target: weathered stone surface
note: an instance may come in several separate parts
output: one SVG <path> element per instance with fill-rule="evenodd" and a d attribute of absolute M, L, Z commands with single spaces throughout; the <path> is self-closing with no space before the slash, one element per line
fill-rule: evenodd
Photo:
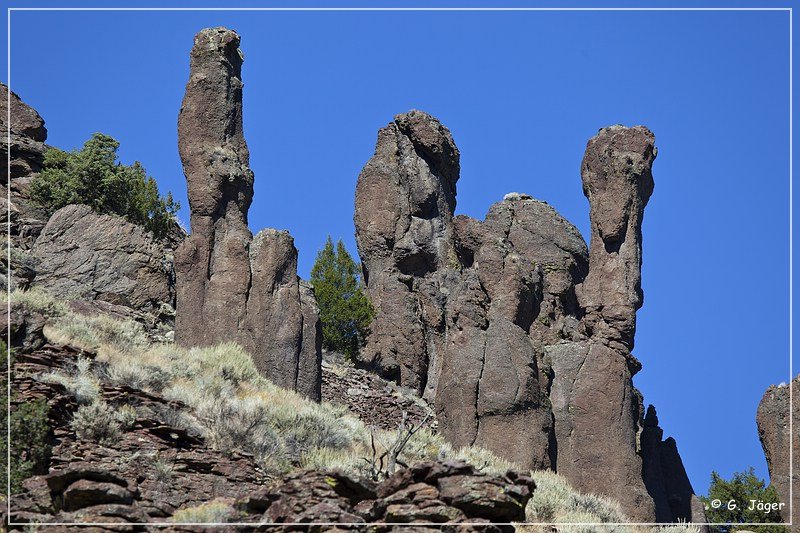
<path fill-rule="evenodd" d="M 55 212 L 37 239 L 32 250 L 37 272 L 34 285 L 48 290 L 51 294 L 64 298 L 96 299 L 140 309 L 155 310 L 163 303 L 173 304 L 175 295 L 171 257 L 163 249 L 144 229 L 117 216 L 97 214 L 85 205 L 69 205 Z"/>
<path fill-rule="evenodd" d="M 346 362 L 343 355 L 324 351 L 322 365 L 323 376 L 322 385 L 322 400 L 329 403 L 343 405 L 367 425 L 387 430 L 396 430 L 405 413 L 407 422 L 415 426 L 423 424 L 435 432 L 437 425 L 432 407 L 426 402 L 408 389 L 386 380 L 372 372 L 354 367 L 351 363 Z"/>
<path fill-rule="evenodd" d="M 584 191 L 589 200 L 591 235 L 588 271 L 584 280 L 576 286 L 575 290 L 587 339 L 560 351 L 573 352 L 566 361 L 558 361 L 558 351 L 551 353 L 554 386 L 563 408 L 553 410 L 558 444 L 557 470 L 581 490 L 606 494 L 620 501 L 626 513 L 634 519 L 651 520 L 656 516 L 656 504 L 642 478 L 643 468 L 638 436 L 643 420 L 640 395 L 633 386 L 632 376 L 641 367 L 630 353 L 635 329 L 635 313 L 642 301 L 640 282 L 641 254 L 641 225 L 644 208 L 653 188 L 651 168 L 656 153 L 653 135 L 646 128 L 614 126 L 603 129 L 588 142 L 581 169 Z M 659 490 L 652 488 L 660 500 Z"/>
<path fill-rule="evenodd" d="M 15 247 L 28 249 L 45 224 L 46 216 L 28 201 L 28 191 L 31 181 L 41 169 L 46 148 L 44 142 L 48 134 L 42 118 L 35 110 L 28 106 L 4 84 L 0 83 L 0 97 L 4 103 L 9 102 L 11 109 L 10 145 L 8 141 L 9 131 L 6 112 L 0 114 L 0 137 L 2 141 L 0 149 L 0 171 L 5 176 L 10 176 L 10 182 L 4 182 L 0 189 L 0 207 L 10 215 L 10 225 L 7 229 L 14 240 Z M 4 228 L 8 221 L 3 220 Z"/>
<path fill-rule="evenodd" d="M 225 341 L 237 341 L 252 355 L 260 371 L 279 385 L 294 389 L 318 401 L 320 382 L 320 327 L 311 291 L 301 289 L 296 270 L 298 253 L 288 232 L 266 229 L 253 237 L 247 225 L 247 213 L 252 200 L 254 176 L 249 167 L 249 153 L 243 134 L 240 38 L 235 32 L 221 27 L 201 30 L 196 36 L 191 54 L 190 74 L 178 122 L 179 148 L 188 187 L 192 234 L 180 245 L 175 255 L 177 290 L 176 342 L 187 346 L 210 345 Z"/>
<path fill-rule="evenodd" d="M 4 103 L 9 101 L 11 114 L 11 145 L 7 145 L 7 139 L 9 127 L 7 123 L 7 114 L 3 112 L 0 118 L 0 134 L 3 140 L 2 146 L 0 168 L 5 176 L 8 172 L 8 150 L 11 149 L 11 176 L 12 180 L 40 171 L 45 149 L 44 143 L 47 137 L 47 131 L 42 118 L 34 109 L 23 103 L 17 94 L 9 90 L 7 85 L 0 83 L 0 97 Z"/>
<path fill-rule="evenodd" d="M 785 384 L 769 387 L 759 403 L 756 418 L 760 440 L 765 453 L 770 476 L 770 484 L 775 487 L 781 502 L 785 503 L 781 516 L 784 521 L 796 524 L 800 521 L 800 501 L 799 488 L 800 474 L 795 466 L 794 476 L 790 476 L 790 450 L 794 458 L 800 457 L 800 440 L 797 433 L 800 426 L 800 410 L 797 406 L 800 390 L 800 375 L 791 382 L 794 409 L 790 414 L 789 386 Z M 789 517 L 790 497 L 790 484 L 793 488 L 791 504 L 793 515 Z M 790 417 L 795 434 L 790 437 Z"/>
<path fill-rule="evenodd" d="M 449 264 L 457 263 L 453 246 L 451 221 L 455 206 L 456 183 L 459 176 L 459 153 L 448 130 L 436 119 L 422 112 L 413 111 L 399 116 L 379 132 L 375 153 L 360 174 L 356 191 L 355 223 L 357 243 L 370 298 L 376 312 L 369 343 L 359 356 L 361 362 L 374 368 L 380 373 L 429 396 L 435 389 L 437 357 L 444 344 L 439 283 L 435 273 Z"/>
<path fill-rule="evenodd" d="M 526 468 L 555 468 L 581 490 L 609 495 L 621 502 L 630 518 L 647 521 L 659 516 L 666 520 L 691 519 L 691 488 L 672 440 L 664 441 L 658 424 L 645 428 L 641 395 L 632 385 L 632 377 L 642 366 L 632 354 L 636 310 L 641 306 L 641 224 L 645 205 L 653 189 L 651 167 L 656 154 L 653 135 L 646 128 L 614 126 L 601 130 L 588 144 L 582 167 L 584 190 L 590 203 L 591 245 L 588 249 L 578 230 L 546 204 L 521 193 L 511 193 L 491 207 L 484 221 L 454 215 L 459 156 L 451 135 L 435 118 L 412 110 L 379 131 L 375 153 L 360 174 L 356 191 L 356 233 L 368 290 L 377 312 L 361 363 L 421 392 L 435 404 L 440 432 L 455 446 L 478 444 Z M 651 453 L 643 466 L 643 444 Z M 645 486 L 643 469 L 652 474 Z"/>
<path fill-rule="evenodd" d="M 588 142 L 581 169 L 584 193 L 589 198 L 591 235 L 590 250 L 590 268 L 585 280 L 578 289 L 579 304 L 585 309 L 587 326 L 593 338 L 606 340 L 612 343 L 620 343 L 630 351 L 633 347 L 635 327 L 635 314 L 644 301 L 641 286 L 642 238 L 641 227 L 644 210 L 654 186 L 651 168 L 657 153 L 654 143 L 654 136 L 647 128 L 640 126 L 629 128 L 617 125 L 603 129 Z"/>

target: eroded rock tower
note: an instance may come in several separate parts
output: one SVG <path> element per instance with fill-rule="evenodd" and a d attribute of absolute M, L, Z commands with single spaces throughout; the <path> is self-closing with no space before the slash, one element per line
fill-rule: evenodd
<path fill-rule="evenodd" d="M 551 468 L 566 476 L 577 488 L 617 498 L 630 517 L 644 521 L 703 520 L 672 440 L 662 441 L 654 408 L 645 420 L 641 394 L 633 387 L 632 376 L 642 367 L 632 354 L 636 310 L 641 307 L 641 226 L 644 209 L 653 190 L 651 168 L 656 155 L 653 133 L 643 127 L 606 127 L 589 141 L 581 168 L 584 190 L 590 204 L 591 242 L 588 249 L 579 231 L 547 204 L 515 192 L 492 206 L 484 221 L 454 215 L 460 155 L 449 131 L 438 120 L 420 111 L 410 111 L 379 131 L 375 153 L 358 177 L 355 212 L 356 236 L 369 294 L 377 313 L 360 363 L 419 392 L 435 403 L 440 431 L 454 446 L 480 445 L 526 468 Z"/>
<path fill-rule="evenodd" d="M 313 294 L 301 285 L 297 275 L 297 252 L 289 232 L 266 229 L 253 236 L 248 227 L 247 216 L 253 196 L 254 175 L 249 166 L 249 151 L 243 135 L 240 37 L 235 32 L 224 28 L 203 29 L 196 35 L 191 53 L 190 75 L 178 120 L 179 150 L 187 182 L 191 219 L 191 234 L 176 251 L 175 260 L 177 294 L 176 342 L 185 346 L 211 345 L 226 341 L 238 342 L 252 355 L 260 371 L 278 385 L 296 390 L 317 401 L 320 396 L 320 363 L 321 329 Z"/>

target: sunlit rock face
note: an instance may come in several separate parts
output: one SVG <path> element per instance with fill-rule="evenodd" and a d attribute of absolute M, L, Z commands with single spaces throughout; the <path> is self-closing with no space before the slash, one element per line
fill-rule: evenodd
<path fill-rule="evenodd" d="M 274 382 L 318 400 L 320 393 L 320 331 L 318 313 L 312 294 L 301 288 L 297 273 L 297 252 L 289 232 L 266 229 L 253 236 L 248 227 L 247 214 L 252 201 L 254 176 L 249 167 L 249 151 L 243 135 L 241 70 L 243 57 L 239 47 L 240 39 L 236 32 L 223 28 L 203 29 L 196 35 L 191 53 L 190 73 L 178 121 L 179 150 L 186 178 L 191 214 L 191 234 L 176 251 L 175 260 L 177 293 L 176 342 L 186 346 L 201 346 L 230 341 L 239 343 L 252 355 L 259 370 Z"/>
<path fill-rule="evenodd" d="M 379 132 L 374 154 L 359 174 L 355 202 L 356 237 L 367 287 L 377 315 L 358 363 L 421 393 L 435 404 L 440 431 L 454 446 L 480 445 L 526 468 L 553 468 L 581 489 L 617 498 L 633 520 L 703 520 L 702 508 L 692 507 L 693 494 L 673 441 L 663 441 L 654 413 L 645 424 L 643 401 L 631 378 L 642 367 L 632 354 L 636 310 L 642 306 L 641 274 L 642 217 L 653 188 L 654 135 L 646 128 L 615 126 L 603 129 L 588 142 L 581 169 L 584 191 L 590 203 L 591 240 L 588 248 L 579 231 L 551 207 L 523 193 L 510 193 L 491 207 L 484 221 L 455 215 L 459 152 L 449 130 L 433 117 L 418 110 L 399 115 Z"/>

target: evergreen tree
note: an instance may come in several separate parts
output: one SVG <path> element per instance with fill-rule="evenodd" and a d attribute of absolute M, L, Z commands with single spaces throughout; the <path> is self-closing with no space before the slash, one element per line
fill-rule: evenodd
<path fill-rule="evenodd" d="M 311 280 L 320 309 L 320 317 L 323 329 L 323 344 L 326 349 L 340 352 L 352 359 L 364 344 L 373 315 L 373 309 L 369 300 L 363 289 L 359 273 L 359 266 L 349 254 L 340 239 L 335 247 L 329 235 L 324 247 L 318 254 L 311 272 Z"/>
<path fill-rule="evenodd" d="M 708 522 L 715 523 L 730 523 L 730 526 L 712 526 L 712 530 L 725 533 L 741 530 L 755 531 L 761 533 L 782 533 L 788 530 L 783 526 L 737 526 L 737 524 L 754 523 L 778 523 L 783 521 L 780 511 L 776 509 L 765 512 L 766 506 L 781 502 L 773 486 L 766 486 L 764 481 L 756 476 L 752 466 L 748 471 L 736 472 L 730 480 L 723 479 L 717 472 L 713 471 L 711 475 L 711 483 L 707 497 L 701 497 L 705 505 Z M 788 515 L 788 502 L 783 508 L 783 513 Z M 760 510 L 757 505 L 759 501 L 762 505 Z"/>
<path fill-rule="evenodd" d="M 69 204 L 85 204 L 100 213 L 119 215 L 153 233 L 157 237 L 163 237 L 169 232 L 179 205 L 174 202 L 170 192 L 163 198 L 159 193 L 156 181 L 147 175 L 139 161 L 129 166 L 117 162 L 118 141 L 109 136 L 97 133 L 86 142 L 81 150 L 66 152 L 52 148 L 46 151 L 42 173 L 31 183 L 31 196 L 35 203 L 49 214 Z"/>

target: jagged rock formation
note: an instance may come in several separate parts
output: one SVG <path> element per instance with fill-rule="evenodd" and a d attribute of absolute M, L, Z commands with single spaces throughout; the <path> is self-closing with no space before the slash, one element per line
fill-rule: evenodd
<path fill-rule="evenodd" d="M 242 132 L 242 95 L 240 38 L 235 32 L 222 28 L 203 29 L 196 35 L 191 55 L 190 75 L 178 121 L 179 149 L 188 188 L 192 232 L 175 253 L 177 292 L 176 342 L 185 345 L 210 345 L 225 341 L 236 341 L 252 354 L 260 371 L 280 386 L 297 390 L 313 399 L 319 399 L 320 375 L 320 330 L 317 312 L 309 291 L 301 288 L 297 275 L 297 251 L 288 232 L 265 229 L 253 237 L 247 225 L 247 215 L 253 196 L 253 174 L 249 167 L 249 152 Z"/>
<path fill-rule="evenodd" d="M 118 216 L 97 214 L 86 205 L 68 205 L 52 215 L 33 246 L 33 256 L 36 261 L 36 277 L 34 285 L 46 289 L 55 296 L 68 299 L 81 298 L 91 300 L 97 299 L 120 305 L 151 311 L 158 310 L 162 303 L 174 305 L 174 276 L 171 256 L 140 226 L 130 223 Z"/>
<path fill-rule="evenodd" d="M 760 438 L 767 461 L 771 482 L 785 506 L 780 515 L 785 523 L 791 521 L 796 526 L 800 520 L 800 477 L 796 463 L 800 455 L 800 440 L 797 435 L 800 427 L 800 410 L 797 406 L 800 390 L 800 375 L 791 382 L 792 392 L 792 405 L 793 409 L 790 414 L 789 386 L 785 384 L 769 387 L 759 403 L 756 419 Z M 795 463 L 791 477 L 790 475 L 790 450 Z M 794 435 L 790 436 L 790 416 Z M 790 501 L 793 514 L 789 516 Z M 790 485 L 794 488 L 790 492 Z"/>
<path fill-rule="evenodd" d="M 478 444 L 526 468 L 554 468 L 579 489 L 608 495 L 620 501 L 629 517 L 646 521 L 655 519 L 704 521 L 702 509 L 692 508 L 692 489 L 671 439 L 664 442 L 654 414 L 645 423 L 642 398 L 630 379 L 642 367 L 632 354 L 636 310 L 641 306 L 641 220 L 653 186 L 651 167 L 656 154 L 653 135 L 645 127 L 606 127 L 588 143 L 581 174 L 591 209 L 592 245 L 588 249 L 578 230 L 547 204 L 513 192 L 491 207 L 484 221 L 454 215 L 460 155 L 449 131 L 429 114 L 411 110 L 379 131 L 375 153 L 358 177 L 355 214 L 356 235 L 368 291 L 377 313 L 369 340 L 359 363 L 420 392 L 435 403 L 440 431 L 455 446 Z"/>
<path fill-rule="evenodd" d="M 4 103 L 9 102 L 11 109 L 10 146 L 7 141 L 9 130 L 6 113 L 0 113 L 0 134 L 2 141 L 0 151 L 0 170 L 4 176 L 10 176 L 10 181 L 4 183 L 0 192 L 0 199 L 4 212 L 10 213 L 11 225 L 8 229 L 17 247 L 23 249 L 28 249 L 44 225 L 46 216 L 27 202 L 29 186 L 31 181 L 41 169 L 44 160 L 45 144 L 47 133 L 43 119 L 34 109 L 28 106 L 4 84 L 0 83 L 0 97 Z M 7 203 L 10 191 L 11 203 Z M 10 174 L 8 164 L 10 158 Z M 11 187 L 9 192 L 5 187 Z M 3 220 L 4 226 L 7 221 Z"/>
<path fill-rule="evenodd" d="M 12 180 L 28 176 L 41 170 L 45 148 L 44 143 L 48 134 L 43 119 L 36 111 L 22 102 L 18 95 L 8 89 L 7 85 L 0 83 L 0 96 L 3 102 L 9 102 L 11 114 L 11 146 L 4 142 L 1 152 L 2 160 L 0 168 L 5 176 L 8 172 L 8 151 L 10 148 L 11 156 L 10 173 Z M 5 113 L 0 122 L 0 131 L 5 139 L 8 134 L 8 127 Z"/>
<path fill-rule="evenodd" d="M 455 209 L 456 182 L 459 176 L 459 153 L 447 129 L 426 114 L 411 111 L 379 131 L 375 155 L 360 174 L 356 191 L 355 223 L 364 276 L 375 312 L 372 328 L 376 333 L 359 356 L 361 361 L 376 368 L 384 375 L 430 396 L 436 385 L 438 355 L 443 348 L 444 330 L 440 273 L 450 264 L 456 263 L 451 220 Z"/>

